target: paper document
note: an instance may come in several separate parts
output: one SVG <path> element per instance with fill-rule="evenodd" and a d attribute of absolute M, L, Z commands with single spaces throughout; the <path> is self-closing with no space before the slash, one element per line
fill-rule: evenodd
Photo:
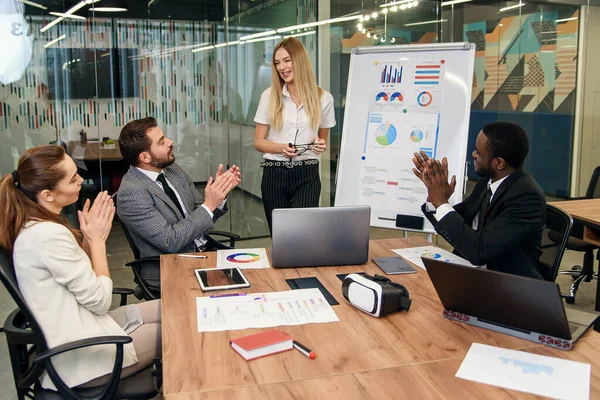
<path fill-rule="evenodd" d="M 228 268 L 237 267 L 241 269 L 245 269 L 270 268 L 270 265 L 265 248 L 256 248 L 252 249 L 243 249 L 221 250 L 217 250 L 217 268 Z"/>
<path fill-rule="evenodd" d="M 197 316 L 199 332 L 208 332 L 289 325 L 298 325 L 312 323 L 322 323 L 339 321 L 337 316 L 318 288 L 311 288 L 279 292 L 261 293 L 249 293 L 245 295 L 213 298 L 208 297 L 197 297 Z"/>
<path fill-rule="evenodd" d="M 500 348 L 477 343 L 473 343 L 470 349 L 457 372 L 456 377 L 501 387 L 558 399 L 589 399 L 591 365 L 552 357 L 536 355 L 525 352 Z"/>
<path fill-rule="evenodd" d="M 474 265 L 462 258 L 447 251 L 435 246 L 424 246 L 420 247 L 416 247 L 391 250 L 400 256 L 424 269 L 426 269 L 420 257 L 429 257 L 438 260 L 473 267 Z"/>

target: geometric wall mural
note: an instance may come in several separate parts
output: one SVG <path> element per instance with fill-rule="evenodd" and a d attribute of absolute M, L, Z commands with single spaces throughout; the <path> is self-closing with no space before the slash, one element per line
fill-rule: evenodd
<path fill-rule="evenodd" d="M 498 21 L 488 21 L 465 24 L 463 30 L 463 39 L 476 45 L 475 67 L 472 98 L 472 109 L 503 111 L 534 112 L 553 112 L 574 114 L 575 98 L 578 28 L 578 11 L 569 16 L 577 19 L 556 23 L 559 14 L 556 10 L 513 17 L 502 18 Z"/>

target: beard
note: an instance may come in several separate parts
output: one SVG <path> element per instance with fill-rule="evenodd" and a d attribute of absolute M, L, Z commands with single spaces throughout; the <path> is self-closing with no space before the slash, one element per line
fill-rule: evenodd
<path fill-rule="evenodd" d="M 490 178 L 491 176 L 491 172 L 492 168 L 491 167 L 491 163 L 488 165 L 482 166 L 484 165 L 479 164 L 479 168 L 475 168 L 475 171 L 478 176 L 485 178 Z"/>
<path fill-rule="evenodd" d="M 151 151 L 150 153 L 151 158 L 151 163 L 154 167 L 158 168 L 163 169 L 171 165 L 175 162 L 175 158 L 174 153 L 170 159 L 168 154 L 165 158 L 160 158 L 155 156 Z M 171 151 L 172 153 L 172 148 Z"/>

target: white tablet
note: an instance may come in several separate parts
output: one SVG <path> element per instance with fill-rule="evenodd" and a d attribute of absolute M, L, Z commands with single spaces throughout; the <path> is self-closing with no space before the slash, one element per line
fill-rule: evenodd
<path fill-rule="evenodd" d="M 199 269 L 195 270 L 195 273 L 200 286 L 203 291 L 213 291 L 234 289 L 250 287 L 250 284 L 242 272 L 237 266 L 232 268 L 213 269 Z"/>

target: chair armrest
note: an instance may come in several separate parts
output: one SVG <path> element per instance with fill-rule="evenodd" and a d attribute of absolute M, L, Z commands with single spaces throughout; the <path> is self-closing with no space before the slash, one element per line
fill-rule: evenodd
<path fill-rule="evenodd" d="M 132 295 L 134 294 L 134 290 L 129 288 L 113 287 L 113 294 L 117 294 L 121 296 L 120 305 L 121 306 L 125 306 L 127 303 L 127 297 L 128 295 Z"/>
<path fill-rule="evenodd" d="M 241 236 L 230 232 L 222 231 L 214 231 L 214 230 L 207 233 L 208 235 L 212 236 L 214 235 L 227 237 L 230 239 L 229 242 L 229 246 L 233 248 L 234 246 L 235 248 L 235 242 L 236 240 L 240 240 Z"/>
<path fill-rule="evenodd" d="M 62 353 L 73 350 L 90 346 L 110 344 L 123 345 L 132 342 L 132 338 L 129 336 L 102 336 L 98 337 L 94 337 L 82 339 L 60 345 L 37 354 L 32 358 L 33 362 L 37 362 L 44 361 L 49 358 Z"/>

